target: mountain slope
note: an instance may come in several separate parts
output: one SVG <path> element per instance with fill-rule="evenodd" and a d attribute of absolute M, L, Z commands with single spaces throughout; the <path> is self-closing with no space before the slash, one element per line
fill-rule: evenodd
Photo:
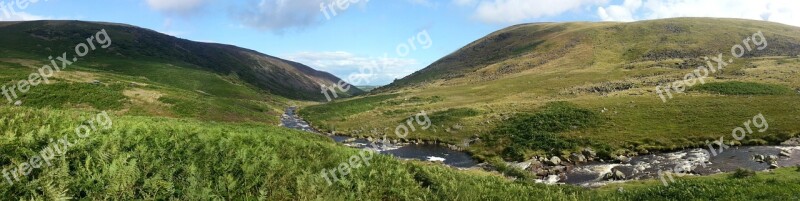
<path fill-rule="evenodd" d="M 582 22 L 566 23 L 539 23 L 515 25 L 493 33 L 472 43 L 420 70 L 385 87 L 381 91 L 419 85 L 438 80 L 449 80 L 457 78 L 470 77 L 474 80 L 493 80 L 551 63 L 568 60 L 574 65 L 590 66 L 600 63 L 624 63 L 678 59 L 686 60 L 687 63 L 663 66 L 670 68 L 686 68 L 704 63 L 696 59 L 724 52 L 727 56 L 732 45 L 762 29 L 770 42 L 768 49 L 746 53 L 743 57 L 770 56 L 795 56 L 800 54 L 800 36 L 798 28 L 780 24 L 747 20 L 729 19 L 676 18 L 674 19 L 656 20 L 627 23 L 586 23 Z"/>
<path fill-rule="evenodd" d="M 330 85 L 341 80 L 328 73 L 315 70 L 307 66 L 267 55 L 255 51 L 228 45 L 189 41 L 142 28 L 119 24 L 73 21 L 33 21 L 31 22 L 8 22 L 0 23 L 0 52 L 9 57 L 41 60 L 64 50 L 71 50 L 74 46 L 104 28 L 112 38 L 113 44 L 109 49 L 92 52 L 91 61 L 120 60 L 152 60 L 177 65 L 186 64 L 222 75 L 236 77 L 253 86 L 287 98 L 306 100 L 323 100 L 325 96 L 321 93 L 320 84 Z M 348 92 L 354 94 L 363 93 L 356 88 Z"/>
<path fill-rule="evenodd" d="M 426 68 L 384 87 L 372 91 L 373 96 L 305 108 L 299 112 L 318 127 L 352 135 L 397 137 L 392 133 L 398 122 L 424 110 L 435 120 L 431 129 L 411 133 L 408 138 L 444 142 L 460 146 L 482 157 L 501 156 L 508 160 L 522 160 L 534 155 L 556 155 L 567 156 L 583 147 L 592 147 L 609 157 L 704 146 L 706 142 L 725 136 L 730 141 L 730 131 L 756 115 L 763 114 L 769 122 L 769 129 L 763 132 L 748 133 L 747 138 L 730 142 L 734 144 L 776 144 L 800 133 L 800 94 L 800 28 L 762 21 L 707 18 L 678 18 L 625 23 L 544 23 L 517 25 L 498 31 L 478 40 L 443 58 Z M 672 88 L 668 95 L 663 86 L 675 84 L 694 74 L 697 67 L 707 64 L 704 57 L 714 58 L 721 54 L 728 65 L 704 78 L 702 83 L 694 78 L 694 86 L 682 85 L 685 90 L 682 94 Z M 760 45 L 748 40 L 751 49 L 740 58 L 731 57 L 731 48 L 760 32 L 767 42 Z M 373 122 L 368 127 L 360 123 L 365 121 Z M 712 65 L 719 66 L 719 62 L 712 61 Z"/>

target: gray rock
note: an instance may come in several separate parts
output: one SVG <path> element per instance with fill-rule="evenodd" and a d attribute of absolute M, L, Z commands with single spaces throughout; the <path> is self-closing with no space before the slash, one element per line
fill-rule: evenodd
<path fill-rule="evenodd" d="M 556 167 L 552 167 L 551 171 L 556 174 L 564 173 L 568 172 L 568 167 L 566 166 L 554 166 Z"/>
<path fill-rule="evenodd" d="M 512 163 L 514 162 L 508 164 L 514 167 L 518 168 L 522 170 L 526 170 L 527 169 L 531 166 L 532 162 L 528 161 L 529 162 Z"/>
<path fill-rule="evenodd" d="M 757 162 L 764 162 L 766 158 L 764 155 L 757 154 L 753 156 L 753 160 Z"/>
<path fill-rule="evenodd" d="M 777 162 L 772 162 L 774 163 L 770 163 L 770 169 L 776 169 L 780 167 Z"/>
<path fill-rule="evenodd" d="M 18 100 L 14 102 L 14 106 L 21 106 L 22 105 L 22 101 Z"/>
<path fill-rule="evenodd" d="M 559 165 L 561 163 L 561 159 L 559 157 L 555 156 L 554 156 L 549 160 L 545 161 L 547 165 L 554 166 Z"/>
<path fill-rule="evenodd" d="M 587 161 L 586 157 L 583 154 L 573 153 L 570 156 L 570 160 L 575 163 L 583 163 L 587 162 Z"/>
<path fill-rule="evenodd" d="M 779 157 L 776 155 L 769 155 L 769 157 L 768 155 L 764 161 L 765 162 L 770 164 L 775 163 L 778 161 Z"/>
<path fill-rule="evenodd" d="M 593 158 L 597 157 L 597 153 L 592 149 L 587 147 L 582 150 L 582 154 L 588 158 Z"/>
<path fill-rule="evenodd" d="M 613 180 L 624 180 L 626 179 L 626 175 L 622 172 L 618 170 L 614 169 L 612 169 L 611 172 L 605 174 L 603 178 L 603 180 L 608 180 L 606 181 Z"/>
<path fill-rule="evenodd" d="M 790 157 L 791 155 L 791 153 L 790 152 L 786 150 L 782 150 L 779 155 L 779 156 L 786 157 Z"/>
<path fill-rule="evenodd" d="M 622 155 L 621 155 L 617 157 L 617 160 L 621 162 L 626 163 L 630 161 L 631 159 L 626 156 Z"/>
<path fill-rule="evenodd" d="M 781 144 L 781 145 L 788 146 L 800 146 L 800 137 L 796 138 L 793 138 L 786 141 L 782 143 Z"/>

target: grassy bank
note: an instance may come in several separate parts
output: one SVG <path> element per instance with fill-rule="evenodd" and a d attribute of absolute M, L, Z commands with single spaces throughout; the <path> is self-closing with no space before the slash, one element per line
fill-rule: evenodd
<path fill-rule="evenodd" d="M 53 166 L 33 170 L 29 176 L 11 186 L 4 182 L 0 186 L 0 192 L 8 199 L 52 200 L 62 198 L 98 200 L 165 199 L 198 200 L 212 199 L 279 200 L 591 200 L 666 200 L 730 198 L 740 200 L 752 200 L 781 198 L 796 199 L 800 194 L 796 190 L 800 184 L 800 173 L 794 168 L 783 169 L 770 173 L 760 173 L 755 177 L 739 179 L 724 176 L 679 178 L 677 183 L 664 188 L 657 180 L 619 184 L 626 190 L 622 193 L 616 192 L 617 185 L 593 190 L 567 186 L 547 186 L 525 182 L 515 182 L 493 173 L 478 171 L 461 171 L 438 165 L 408 161 L 400 161 L 385 155 L 375 155 L 368 166 L 353 170 L 345 179 L 330 186 L 320 174 L 321 170 L 334 168 L 359 151 L 338 145 L 322 136 L 259 124 L 212 123 L 193 120 L 112 115 L 113 127 L 80 140 L 70 137 L 75 143 L 64 156 L 53 160 Z M 10 163 L 18 164 L 45 146 L 50 138 L 60 138 L 65 135 L 73 135 L 73 128 L 96 113 L 59 110 L 0 107 L 0 154 L 0 165 L 6 169 Z"/>

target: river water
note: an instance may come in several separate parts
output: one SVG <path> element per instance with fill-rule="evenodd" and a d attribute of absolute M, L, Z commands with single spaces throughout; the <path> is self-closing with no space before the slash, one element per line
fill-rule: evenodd
<path fill-rule="evenodd" d="M 753 155 L 785 155 L 779 157 L 778 164 L 782 167 L 800 165 L 800 146 L 751 146 L 749 147 L 731 147 L 713 155 L 701 149 L 691 149 L 675 152 L 644 155 L 632 157 L 629 161 L 620 163 L 600 162 L 592 162 L 571 167 L 566 173 L 558 177 L 550 176 L 551 181 L 543 181 L 547 183 L 562 183 L 586 186 L 595 186 L 604 184 L 609 182 L 603 180 L 603 176 L 615 169 L 625 174 L 627 180 L 657 178 L 659 171 L 665 172 L 680 167 L 681 170 L 692 170 L 689 174 L 706 175 L 734 171 L 739 168 L 761 171 L 769 169 L 770 164 L 753 161 Z M 468 153 L 453 150 L 441 145 L 413 144 L 398 146 L 369 141 L 365 139 L 354 139 L 350 137 L 333 135 L 329 137 L 335 141 L 349 147 L 364 149 L 370 149 L 402 159 L 430 161 L 439 161 L 447 165 L 459 168 L 472 168 L 479 164 Z M 289 128 L 311 132 L 323 135 L 315 130 L 305 121 L 295 113 L 296 107 L 289 107 L 281 117 L 282 126 Z"/>
<path fill-rule="evenodd" d="M 371 142 L 365 139 L 355 139 L 346 136 L 328 135 L 324 135 L 333 139 L 333 140 L 346 146 L 362 149 L 370 149 L 385 154 L 391 155 L 401 159 L 419 160 L 428 161 L 438 161 L 450 166 L 461 168 L 468 168 L 476 166 L 477 162 L 472 159 L 471 155 L 465 152 L 455 151 L 441 145 L 419 144 L 410 144 L 398 146 L 387 143 L 375 142 Z M 295 107 L 289 107 L 282 116 L 281 121 L 284 127 L 311 132 L 323 135 L 315 130 L 305 121 L 297 115 Z"/>

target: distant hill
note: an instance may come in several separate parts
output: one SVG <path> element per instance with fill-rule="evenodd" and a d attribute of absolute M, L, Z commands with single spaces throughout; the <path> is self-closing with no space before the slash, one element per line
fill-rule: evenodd
<path fill-rule="evenodd" d="M 0 22 L 0 51 L 4 57 L 25 58 L 40 60 L 67 50 L 71 52 L 74 46 L 101 29 L 106 29 L 114 44 L 109 49 L 90 53 L 93 61 L 154 61 L 176 65 L 185 64 L 226 76 L 238 78 L 251 85 L 273 94 L 293 99 L 306 100 L 325 100 L 324 96 L 321 92 L 320 84 L 330 85 L 339 81 L 340 79 L 326 72 L 318 71 L 302 64 L 267 55 L 251 50 L 229 45 L 198 42 L 178 38 L 147 29 L 123 24 L 75 21 L 31 21 L 27 22 Z M 357 89 L 352 89 L 347 94 L 358 94 L 363 92 Z M 111 66 L 115 68 L 125 68 L 122 66 Z"/>
<path fill-rule="evenodd" d="M 363 91 L 368 92 L 373 90 L 381 86 L 355 86 L 359 89 Z"/>

